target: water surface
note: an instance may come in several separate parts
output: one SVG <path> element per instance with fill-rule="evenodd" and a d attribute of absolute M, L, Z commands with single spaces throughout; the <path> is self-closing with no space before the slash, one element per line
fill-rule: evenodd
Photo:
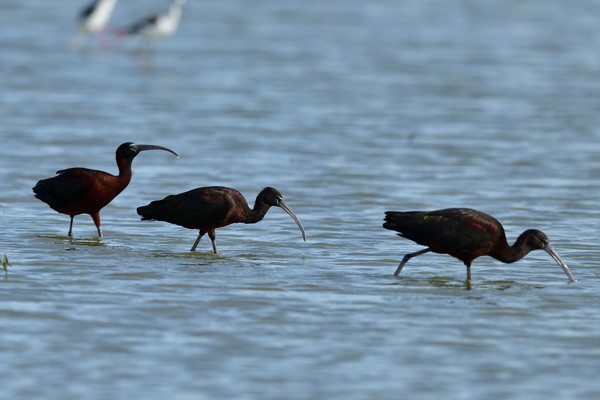
<path fill-rule="evenodd" d="M 600 352 L 597 257 L 600 100 L 597 6 L 596 2 L 442 2 L 248 1 L 188 2 L 178 34 L 159 43 L 150 61 L 136 58 L 137 41 L 127 39 L 107 49 L 92 39 L 81 53 L 68 49 L 79 1 L 23 1 L 0 5 L 1 47 L 0 253 L 7 253 L 11 265 L 1 281 L 0 336 L 2 398 L 93 399 L 291 398 L 395 399 L 400 398 L 599 398 L 596 369 Z M 392 276 L 402 256 L 421 247 L 380 228 L 385 210 L 435 209 L 456 206 L 474 207 L 495 215 L 505 226 L 510 242 L 528 227 L 544 230 L 579 281 L 572 285 L 544 251 L 509 266 L 486 257 L 474 261 L 471 290 L 466 290 L 464 265 L 449 256 L 427 254 L 409 261 L 399 279 Z M 276 186 L 303 222 L 309 238 L 305 244 L 293 220 L 276 208 L 260 224 L 230 226 L 216 232 L 221 255 L 213 255 L 207 237 L 189 254 L 196 232 L 161 222 L 140 222 L 134 208 L 161 197 L 209 184 L 238 188 L 251 202 L 263 186 Z M 128 188 L 101 212 L 105 237 L 100 240 L 89 216 L 76 216 L 73 240 L 66 237 L 69 220 L 33 197 L 31 186 L 61 168 L 81 166 L 115 172 L 114 149 L 124 141 L 166 145 L 181 153 L 179 160 L 165 152 L 144 152 L 134 160 L 134 177 Z M 166 6 L 161 1 L 120 1 L 113 16 L 119 26 Z"/>

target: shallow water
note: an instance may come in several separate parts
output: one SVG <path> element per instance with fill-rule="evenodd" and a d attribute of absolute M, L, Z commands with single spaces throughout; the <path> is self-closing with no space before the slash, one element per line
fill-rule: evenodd
<path fill-rule="evenodd" d="M 92 39 L 82 53 L 68 49 L 80 1 L 23 1 L 0 5 L 1 47 L 0 251 L 12 262 L 1 280 L 0 337 L 2 398 L 91 399 L 291 398 L 394 399 L 409 395 L 419 398 L 599 398 L 600 388 L 596 376 L 600 345 L 598 262 L 600 100 L 598 3 L 592 2 L 446 2 L 242 1 L 188 2 L 178 34 L 157 44 L 154 56 L 139 57 L 139 42 L 128 39 L 106 49 Z M 510 242 L 525 228 L 543 229 L 579 281 L 572 285 L 547 253 L 537 252 L 510 266 L 486 257 L 475 260 L 471 290 L 466 286 L 464 265 L 449 256 L 427 254 L 409 261 L 398 280 L 392 275 L 403 255 L 421 248 L 380 227 L 385 210 L 435 209 L 456 206 L 474 207 L 495 215 L 505 226 Z M 213 255 L 205 237 L 196 253 L 188 253 L 197 232 L 164 223 L 139 221 L 134 208 L 165 196 L 208 184 L 237 187 L 251 202 L 263 186 L 275 186 L 303 221 L 309 239 L 305 244 L 294 222 L 279 209 L 272 209 L 260 224 L 231 226 L 216 231 L 221 254 Z M 114 149 L 125 140 L 169 146 L 182 154 L 179 159 L 165 152 L 144 152 L 134 160 L 134 177 L 128 188 L 101 212 L 105 237 L 100 240 L 89 216 L 76 216 L 73 239 L 67 238 L 68 220 L 32 196 L 31 186 L 61 168 L 81 166 L 115 172 Z M 113 22 L 121 26 L 166 4 L 139 0 L 118 3 Z"/>

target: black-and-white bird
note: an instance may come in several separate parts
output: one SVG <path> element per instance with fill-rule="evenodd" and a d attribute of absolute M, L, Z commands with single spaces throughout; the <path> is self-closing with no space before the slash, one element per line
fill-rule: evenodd
<path fill-rule="evenodd" d="M 173 35 L 177 30 L 182 12 L 182 8 L 187 0 L 172 0 L 169 9 L 166 13 L 149 16 L 133 24 L 125 30 L 125 33 L 129 35 L 139 35 L 149 40 L 154 40 Z"/>
<path fill-rule="evenodd" d="M 101 35 L 106 30 L 115 5 L 118 0 L 96 0 L 84 8 L 80 14 L 79 19 L 80 23 L 79 28 L 72 40 L 72 47 L 75 49 L 80 49 L 84 46 L 88 36 L 91 34 L 96 35 Z"/>

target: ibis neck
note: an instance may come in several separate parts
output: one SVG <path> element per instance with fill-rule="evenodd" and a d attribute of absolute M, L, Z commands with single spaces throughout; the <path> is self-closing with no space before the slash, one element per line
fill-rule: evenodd
<path fill-rule="evenodd" d="M 255 223 L 261 221 L 264 217 L 271 206 L 265 202 L 257 200 L 255 203 L 254 207 L 248 214 L 247 223 Z"/>
<path fill-rule="evenodd" d="M 117 162 L 119 173 L 117 177 L 122 184 L 123 182 L 124 186 L 128 185 L 131 179 L 132 175 L 132 169 L 131 167 L 133 159 L 117 158 Z"/>
<path fill-rule="evenodd" d="M 532 249 L 526 245 L 526 238 L 522 233 L 511 247 L 508 245 L 505 238 L 503 245 L 500 245 L 499 249 L 495 250 L 491 255 L 498 260 L 507 263 L 512 263 L 517 261 L 521 259 L 527 255 Z"/>

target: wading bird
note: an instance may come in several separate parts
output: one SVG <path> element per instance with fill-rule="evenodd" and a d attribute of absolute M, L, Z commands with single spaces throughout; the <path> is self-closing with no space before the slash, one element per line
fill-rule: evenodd
<path fill-rule="evenodd" d="M 568 267 L 550 244 L 546 235 L 542 231 L 532 229 L 524 231 L 518 238 L 512 246 L 508 245 L 503 226 L 493 217 L 480 211 L 464 208 L 451 208 L 434 211 L 419 211 L 403 212 L 387 211 L 383 227 L 387 229 L 397 231 L 399 235 L 427 247 L 427 248 L 404 256 L 394 275 L 398 277 L 403 267 L 411 258 L 431 251 L 437 253 L 448 254 L 464 262 L 467 269 L 467 280 L 471 280 L 471 263 L 478 257 L 487 255 L 505 263 L 512 263 L 521 259 L 532 250 L 544 249 L 556 261 L 566 274 L 570 282 L 575 281 Z"/>
<path fill-rule="evenodd" d="M 278 206 L 288 213 L 296 222 L 302 233 L 305 242 L 306 236 L 304 228 L 300 220 L 284 201 L 280 192 L 272 187 L 266 187 L 257 196 L 253 209 L 249 208 L 247 202 L 240 192 L 231 188 L 215 186 L 197 188 L 180 194 L 168 196 L 162 200 L 154 201 L 147 205 L 138 208 L 137 213 L 142 216 L 141 220 L 158 220 L 167 222 L 191 229 L 199 229 L 198 237 L 190 251 L 194 251 L 203 235 L 207 232 L 211 240 L 214 253 L 218 253 L 215 236 L 215 229 L 234 223 L 255 223 L 261 221 L 271 206 Z"/>
<path fill-rule="evenodd" d="M 129 35 L 139 35 L 150 41 L 170 36 L 176 32 L 181 16 L 182 8 L 186 1 L 187 0 L 173 0 L 167 13 L 154 15 L 145 18 L 133 24 L 125 30 L 125 33 Z"/>
<path fill-rule="evenodd" d="M 103 34 L 109 25 L 108 22 L 112 13 L 117 0 L 94 0 L 91 4 L 84 8 L 79 17 L 79 28 L 72 41 L 72 47 L 77 50 L 81 49 L 85 43 L 87 36 L 91 34 L 95 35 L 99 35 Z"/>
<path fill-rule="evenodd" d="M 100 222 L 100 210 L 109 203 L 128 186 L 132 176 L 132 171 L 131 167 L 133 159 L 142 151 L 149 150 L 165 150 L 179 156 L 176 152 L 166 147 L 151 145 L 136 144 L 128 142 L 120 145 L 116 151 L 116 161 L 119 171 L 117 176 L 102 171 L 83 168 L 73 168 L 57 171 L 57 176 L 39 181 L 33 189 L 35 197 L 46 203 L 56 211 L 70 216 L 70 224 L 68 236 L 72 236 L 73 219 L 77 215 L 85 213 L 91 216 L 97 229 L 99 237 L 103 237 Z"/>

